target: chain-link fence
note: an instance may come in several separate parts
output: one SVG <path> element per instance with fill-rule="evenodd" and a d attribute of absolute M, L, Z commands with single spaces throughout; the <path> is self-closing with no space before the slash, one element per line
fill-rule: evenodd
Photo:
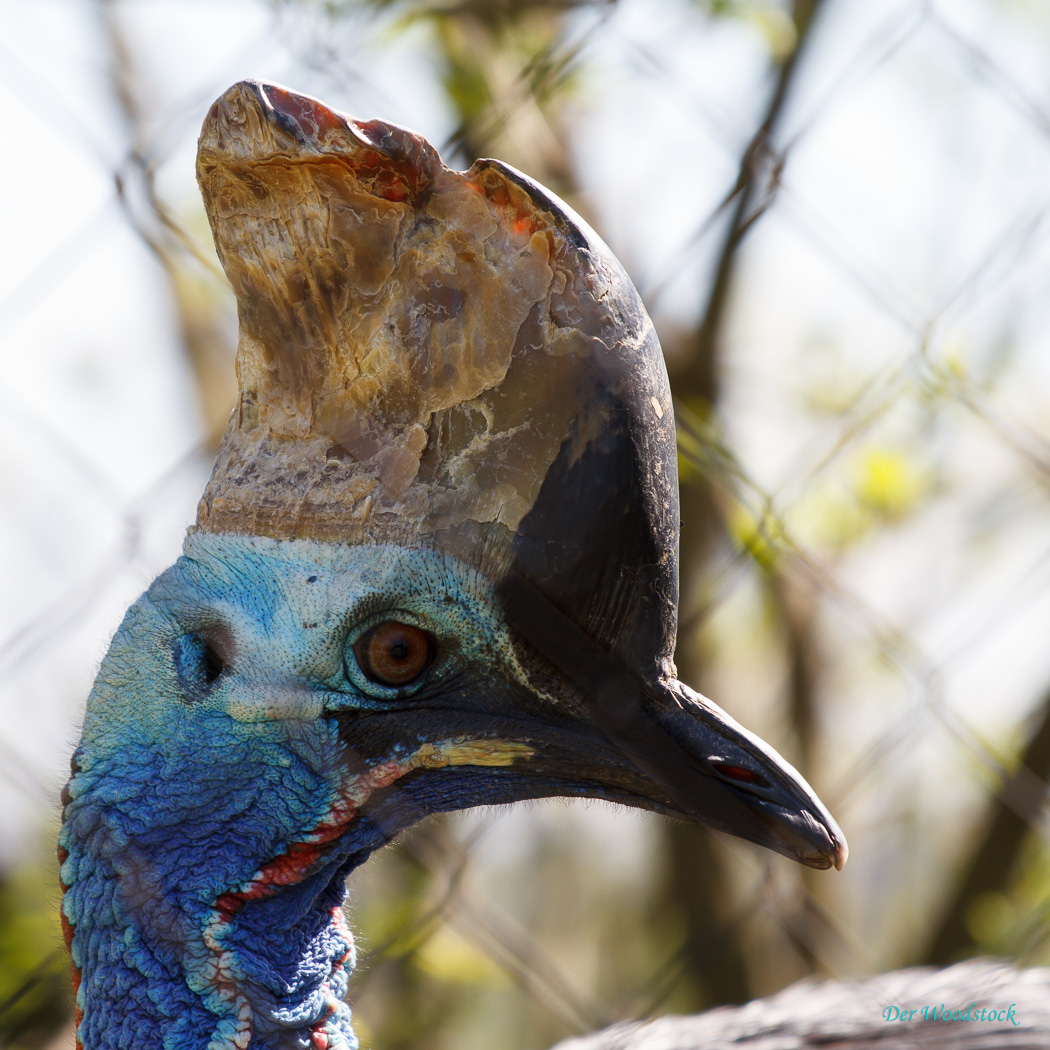
<path fill-rule="evenodd" d="M 985 952 L 1032 964 L 1050 959 L 1047 794 L 1050 759 L 1050 9 L 1034 0 L 716 0 L 333 2 L 44 0 L 6 7 L 0 30 L 0 84 L 6 115 L 0 486 L 5 550 L 0 731 L 0 1037 L 13 1046 L 69 1045 L 69 1003 L 51 850 L 61 781 L 93 670 L 125 607 L 177 554 L 232 398 L 233 311 L 192 179 L 195 137 L 211 99 L 245 75 L 282 81 L 346 111 L 420 129 L 454 167 L 497 155 L 551 186 L 600 230 L 636 281 L 660 330 L 678 407 L 681 455 L 683 600 L 677 661 L 684 675 L 799 765 L 846 830 L 852 857 L 843 874 L 810 873 L 736 842 L 608 807 L 551 803 L 430 822 L 354 874 L 351 916 L 363 957 L 350 993 L 365 1046 L 534 1048 L 615 1019 L 743 1000 L 811 972 L 848 976 Z"/>

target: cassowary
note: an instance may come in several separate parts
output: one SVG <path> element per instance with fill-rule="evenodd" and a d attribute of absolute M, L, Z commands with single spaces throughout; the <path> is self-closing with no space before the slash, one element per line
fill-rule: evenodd
<path fill-rule="evenodd" d="M 808 785 L 777 753 L 675 677 L 678 507 L 673 413 L 659 345 L 635 291 L 605 245 L 566 207 L 523 175 L 493 160 L 453 173 L 420 136 L 381 122 L 358 123 L 277 85 L 243 81 L 214 103 L 199 139 L 198 174 L 220 259 L 238 297 L 240 394 L 182 555 L 128 611 L 97 674 L 65 793 L 60 846 L 63 912 L 77 993 L 77 1043 L 86 1050 L 356 1047 L 344 994 L 355 950 L 342 910 L 346 873 L 426 814 L 545 796 L 586 796 L 634 805 L 725 830 L 820 869 L 844 864 L 846 839 Z"/>

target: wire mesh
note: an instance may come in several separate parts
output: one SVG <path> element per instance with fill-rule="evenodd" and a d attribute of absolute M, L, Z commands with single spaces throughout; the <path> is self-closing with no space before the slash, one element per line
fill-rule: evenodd
<path fill-rule="evenodd" d="M 211 99 L 246 74 L 286 82 L 347 111 L 418 127 L 454 166 L 497 155 L 553 187 L 603 234 L 637 282 L 660 330 L 676 399 L 683 492 L 683 598 L 677 659 L 684 675 L 797 763 L 845 828 L 853 856 L 842 876 L 803 872 L 746 846 L 604 807 L 550 803 L 430 822 L 353 876 L 351 917 L 363 955 L 350 995 L 366 1046 L 538 1046 L 621 1018 L 692 1009 L 772 991 L 811 971 L 847 976 L 990 951 L 1029 965 L 1050 959 L 1047 782 L 1050 771 L 1050 315 L 1050 182 L 1050 15 L 1040 4 L 853 0 L 621 0 L 617 2 L 84 2 L 49 0 L 8 10 L 0 35 L 0 90 L 12 115 L 0 324 L 7 378 L 0 396 L 6 596 L 0 614 L 0 1032 L 7 1046 L 69 1045 L 68 1003 L 50 850 L 60 785 L 92 673 L 124 608 L 177 553 L 232 397 L 233 310 L 192 182 L 194 135 Z"/>

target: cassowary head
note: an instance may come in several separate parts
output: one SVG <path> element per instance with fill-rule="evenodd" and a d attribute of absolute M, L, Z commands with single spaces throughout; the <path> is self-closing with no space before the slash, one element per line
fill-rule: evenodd
<path fill-rule="evenodd" d="M 418 135 L 381 122 L 359 123 L 273 84 L 241 82 L 215 102 L 202 130 L 197 168 L 220 259 L 238 297 L 240 395 L 182 556 L 128 612 L 97 675 L 65 799 L 62 880 L 80 1014 L 79 1039 L 86 1050 L 140 1046 L 192 1048 L 355 1046 L 343 994 L 353 946 L 340 909 L 346 872 L 425 814 L 544 796 L 588 796 L 653 810 L 736 834 L 814 867 L 842 866 L 847 850 L 839 828 L 803 780 L 773 750 L 675 677 L 678 506 L 673 409 L 658 343 L 634 288 L 602 242 L 566 207 L 523 175 L 493 160 L 453 173 Z"/>

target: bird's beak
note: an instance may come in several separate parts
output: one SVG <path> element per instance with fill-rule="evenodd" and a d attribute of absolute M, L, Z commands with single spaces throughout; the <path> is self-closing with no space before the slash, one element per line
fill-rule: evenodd
<path fill-rule="evenodd" d="M 849 853 L 845 837 L 824 805 L 797 771 L 770 746 L 740 725 L 715 704 L 675 680 L 662 696 L 648 694 L 633 703 L 637 713 L 623 725 L 605 731 L 611 742 L 639 772 L 652 782 L 654 798 L 667 797 L 672 813 L 756 843 L 813 868 L 843 868 Z M 593 699 L 597 705 L 622 707 L 628 697 L 611 692 Z"/>
<path fill-rule="evenodd" d="M 832 816 L 801 775 L 770 746 L 743 727 L 716 705 L 677 680 L 642 682 L 594 642 L 523 577 L 511 574 L 501 588 L 508 615 L 516 630 L 577 690 L 587 720 L 593 763 L 577 753 L 578 770 L 587 767 L 593 780 L 605 778 L 631 797 L 620 799 L 712 827 L 763 846 L 813 868 L 842 868 L 849 854 L 845 837 Z"/>

